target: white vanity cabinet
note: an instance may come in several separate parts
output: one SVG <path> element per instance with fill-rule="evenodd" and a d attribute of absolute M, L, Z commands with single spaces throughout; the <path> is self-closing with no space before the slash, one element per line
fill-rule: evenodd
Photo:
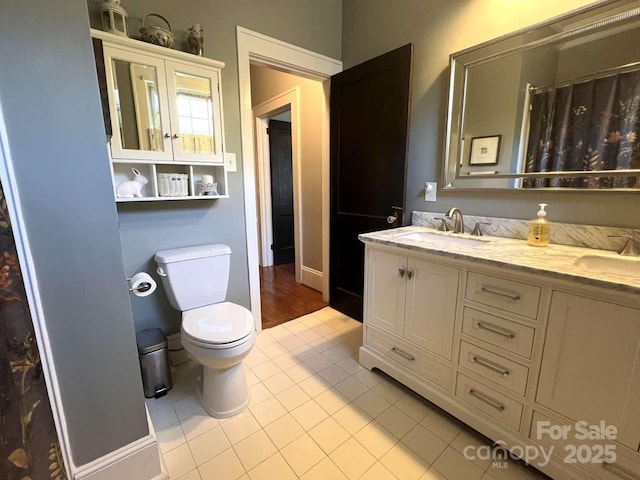
<path fill-rule="evenodd" d="M 550 310 L 536 398 L 536 402 L 573 421 L 586 421 L 590 425 L 599 425 L 601 421 L 618 429 L 617 442 L 636 450 L 640 445 L 640 310 L 578 295 L 555 291 L 553 295 Z"/>
<path fill-rule="evenodd" d="M 137 170 L 150 181 L 144 188 L 142 197 L 116 199 L 120 201 L 132 201 L 189 198 L 218 198 L 227 196 L 227 178 L 224 166 L 223 122 L 220 80 L 223 63 L 182 52 L 93 30 L 92 37 L 102 40 L 106 89 L 112 134 L 109 140 L 109 152 L 113 167 L 114 189 L 122 182 L 132 179 L 132 168 Z M 203 183 L 217 183 L 217 189 L 203 187 Z"/>
<path fill-rule="evenodd" d="M 461 323 L 457 330 L 458 346 L 456 387 L 455 392 L 456 400 L 461 402 L 479 417 L 492 422 L 496 422 L 515 432 L 521 432 L 532 367 L 530 360 L 538 327 L 540 304 L 543 288 L 536 282 L 510 278 L 483 271 L 476 266 L 471 266 L 466 271 L 462 300 Z"/>
<path fill-rule="evenodd" d="M 425 261 L 379 250 L 367 249 L 366 280 L 367 290 L 365 312 L 367 329 L 365 334 L 367 343 L 372 349 L 444 389 L 449 389 L 450 368 L 443 360 L 451 360 L 459 276 L 459 270 L 439 263 Z"/>
<path fill-rule="evenodd" d="M 367 296 L 366 314 L 370 324 L 399 336 L 446 359 L 451 358 L 458 286 L 459 270 L 445 265 L 415 259 L 375 250 L 368 250 L 367 287 L 373 293 Z"/>
<path fill-rule="evenodd" d="M 367 368 L 382 370 L 485 435 L 510 447 L 554 448 L 550 464 L 533 464 L 553 478 L 563 479 L 640 480 L 640 296 L 604 287 L 585 285 L 540 274 L 517 272 L 506 268 L 398 245 L 366 241 L 364 338 L 360 353 L 360 363 Z M 538 433 L 538 425 L 569 427 L 575 434 L 577 422 L 586 422 L 591 433 L 603 425 L 616 426 L 618 435 L 601 439 L 553 438 Z M 597 455 L 606 444 L 615 450 L 615 458 Z M 571 445 L 581 448 L 579 455 L 571 464 Z"/>

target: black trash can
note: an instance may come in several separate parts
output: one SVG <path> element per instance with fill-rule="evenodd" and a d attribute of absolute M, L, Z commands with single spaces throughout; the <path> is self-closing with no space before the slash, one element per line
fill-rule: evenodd
<path fill-rule="evenodd" d="M 172 382 L 170 372 L 168 349 L 168 341 L 161 329 L 155 328 L 142 331 L 136 334 L 143 385 L 144 394 L 146 398 L 157 398 L 166 394 L 172 387 Z"/>

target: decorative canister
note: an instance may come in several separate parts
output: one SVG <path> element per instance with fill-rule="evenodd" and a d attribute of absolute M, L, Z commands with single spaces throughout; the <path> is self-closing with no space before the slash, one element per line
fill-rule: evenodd
<path fill-rule="evenodd" d="M 172 48 L 175 42 L 175 36 L 172 32 L 171 26 L 168 20 L 161 15 L 153 13 L 148 13 L 143 17 L 142 26 L 139 30 L 143 41 L 165 47 Z M 154 16 L 163 20 L 168 25 L 168 30 L 159 26 L 147 26 L 146 21 L 149 16 Z"/>

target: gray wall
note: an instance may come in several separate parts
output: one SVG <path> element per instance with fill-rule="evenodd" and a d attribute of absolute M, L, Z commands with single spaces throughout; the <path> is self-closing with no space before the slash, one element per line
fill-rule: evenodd
<path fill-rule="evenodd" d="M 597 42 L 583 43 L 560 51 L 558 60 L 556 81 L 560 82 L 608 69 L 637 62 L 638 55 L 636 48 L 630 47 L 640 44 L 640 29 L 636 27 L 631 30 L 620 32 L 615 35 L 611 35 L 606 38 L 598 38 Z"/>
<path fill-rule="evenodd" d="M 300 209 L 302 236 L 302 265 L 322 272 L 322 204 L 323 200 L 322 181 L 322 161 L 323 119 L 322 110 L 324 99 L 322 82 L 278 71 L 274 69 L 251 65 L 252 106 L 257 106 L 295 87 L 299 88 L 300 94 L 299 101 L 301 132 L 300 130 L 301 186 L 302 204 Z"/>
<path fill-rule="evenodd" d="M 113 451 L 148 434 L 132 319 L 122 259 L 104 138 L 104 133 L 90 39 L 86 3 L 82 0 L 62 0 L 55 2 L 23 2 L 5 1 L 0 4 L 0 97 L 30 245 L 33 255 L 45 318 L 66 417 L 74 463 L 81 465 Z"/>
<path fill-rule="evenodd" d="M 400 2 L 390 2 L 386 0 L 343 0 L 343 64 L 347 68 L 409 42 L 414 42 L 413 91 L 407 187 L 407 210 L 442 212 L 453 206 L 459 206 L 464 213 L 528 219 L 535 216 L 536 204 L 543 201 L 550 204 L 548 218 L 552 221 L 638 227 L 640 220 L 628 212 L 640 209 L 640 196 L 636 193 L 587 192 L 583 193 L 522 191 L 452 192 L 438 191 L 438 202 L 424 203 L 424 181 L 441 181 L 444 132 L 448 78 L 448 56 L 452 53 L 591 2 L 587 0 L 531 0 L 516 2 L 509 0 L 404 0 Z"/>
<path fill-rule="evenodd" d="M 250 307 L 248 280 L 240 129 L 239 92 L 237 70 L 236 25 L 336 58 L 341 58 L 341 0 L 273 0 L 266 2 L 259 0 L 221 0 L 213 3 L 206 0 L 190 0 L 179 2 L 167 0 L 128 0 L 122 5 L 129 14 L 129 35 L 136 34 L 142 17 L 149 12 L 157 12 L 168 18 L 177 36 L 176 47 L 180 47 L 186 38 L 186 30 L 191 23 L 199 22 L 204 30 L 204 55 L 227 63 L 222 72 L 226 151 L 238 154 L 238 173 L 228 173 L 230 199 L 206 201 L 155 202 L 151 204 L 135 204 L 119 205 L 118 210 L 126 274 L 130 275 L 144 269 L 155 276 L 155 265 L 152 261 L 153 254 L 158 250 L 205 243 L 221 242 L 230 245 L 233 252 L 228 300 Z M 136 330 L 159 325 L 168 335 L 179 331 L 180 314 L 168 305 L 163 291 L 161 286 L 151 297 L 133 299 L 132 305 Z M 99 28 L 99 1 L 88 0 L 92 27 Z"/>
<path fill-rule="evenodd" d="M 460 171 L 462 175 L 491 171 L 499 173 L 508 173 L 510 168 L 512 152 L 514 145 L 514 125 L 521 122 L 517 115 L 519 82 L 513 80 L 520 78 L 521 62 L 520 57 L 514 55 L 501 59 L 498 64 L 487 63 L 476 66 L 470 69 L 467 78 L 467 90 L 465 104 L 464 133 L 464 140 L 462 155 L 463 163 Z M 494 136 L 501 135 L 498 157 L 496 165 L 471 165 L 470 160 L 472 141 L 474 137 Z M 509 179 L 470 179 L 465 178 L 464 184 L 474 188 L 481 187 L 487 184 L 501 187 L 508 186 Z"/>

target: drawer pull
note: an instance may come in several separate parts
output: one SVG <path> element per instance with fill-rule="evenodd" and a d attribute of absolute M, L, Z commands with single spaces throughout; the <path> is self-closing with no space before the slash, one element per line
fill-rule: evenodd
<path fill-rule="evenodd" d="M 472 396 L 489 405 L 499 411 L 504 411 L 506 407 L 497 401 L 479 392 L 472 388 L 467 392 Z"/>
<path fill-rule="evenodd" d="M 613 463 L 603 462 L 602 467 L 609 472 L 625 480 L 640 480 L 640 477 Z"/>
<path fill-rule="evenodd" d="M 391 350 L 393 352 L 407 360 L 411 362 L 415 361 L 415 357 L 414 357 L 408 353 L 396 347 L 392 347 Z"/>
<path fill-rule="evenodd" d="M 477 329 L 478 328 L 483 329 L 488 331 L 505 337 L 510 340 L 515 338 L 516 334 L 508 330 L 505 330 L 499 327 L 492 324 L 485 323 L 481 321 L 476 321 L 475 325 Z"/>
<path fill-rule="evenodd" d="M 499 297 L 506 298 L 513 301 L 517 301 L 521 299 L 521 296 L 517 294 L 503 292 L 482 286 L 480 289 L 480 292 L 485 294 L 497 296 Z"/>
<path fill-rule="evenodd" d="M 473 356 L 472 358 L 472 362 L 482 366 L 498 373 L 506 377 L 509 376 L 510 372 L 509 370 L 481 357 Z"/>

